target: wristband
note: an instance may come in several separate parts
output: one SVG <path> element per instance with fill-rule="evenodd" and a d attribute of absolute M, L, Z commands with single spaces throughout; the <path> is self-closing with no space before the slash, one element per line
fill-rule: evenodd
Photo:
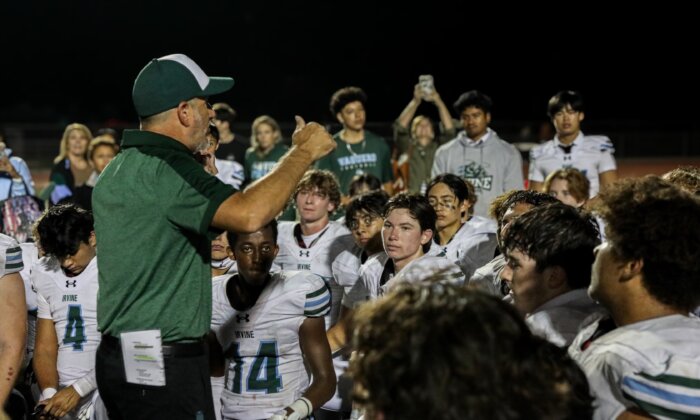
<path fill-rule="evenodd" d="M 47 400 L 53 397 L 57 392 L 58 391 L 54 388 L 49 387 L 43 390 L 40 397 L 40 400 Z"/>
<path fill-rule="evenodd" d="M 292 410 L 293 413 L 287 414 L 285 409 L 279 411 L 274 414 L 269 420 L 299 420 L 307 418 L 313 411 L 313 407 L 311 401 L 304 397 L 301 397 L 287 407 Z"/>
<path fill-rule="evenodd" d="M 309 416 L 313 412 L 313 408 L 312 404 L 310 400 L 304 397 L 299 398 L 287 407 L 292 408 L 293 412 L 287 416 L 287 420 L 296 420 L 303 419 Z"/>

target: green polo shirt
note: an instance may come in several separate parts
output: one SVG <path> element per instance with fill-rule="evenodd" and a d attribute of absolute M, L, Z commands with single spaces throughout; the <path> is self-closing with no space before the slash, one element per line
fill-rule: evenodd
<path fill-rule="evenodd" d="M 123 148 L 102 173 L 93 192 L 93 209 L 99 252 L 99 287 L 97 313 L 99 330 L 103 333 L 118 337 L 121 332 L 160 328 L 163 341 L 174 341 L 201 337 L 209 330 L 211 318 L 211 239 L 215 233 L 210 227 L 213 216 L 222 202 L 234 193 L 234 189 L 208 174 L 183 144 L 169 137 L 146 131 L 130 130 L 124 132 Z"/>

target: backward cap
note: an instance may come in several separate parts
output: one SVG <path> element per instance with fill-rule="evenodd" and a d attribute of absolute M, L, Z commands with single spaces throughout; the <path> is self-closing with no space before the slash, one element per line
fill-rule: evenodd
<path fill-rule="evenodd" d="M 140 72 L 135 81 L 132 92 L 132 98 L 137 114 L 141 117 L 147 117 L 174 108 L 181 102 L 197 97 L 206 97 L 228 91 L 234 84 L 233 78 L 227 77 L 208 77 L 196 63 L 184 54 L 173 54 L 151 60 Z"/>

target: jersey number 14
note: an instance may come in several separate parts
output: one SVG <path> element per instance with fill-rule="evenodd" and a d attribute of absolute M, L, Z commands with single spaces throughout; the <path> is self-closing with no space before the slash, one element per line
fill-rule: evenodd
<path fill-rule="evenodd" d="M 282 388 L 282 379 L 278 371 L 278 363 L 279 359 L 276 341 L 261 341 L 257 354 L 248 370 L 246 378 L 246 391 L 251 392 L 263 392 L 267 394 L 280 392 Z M 239 343 L 233 343 L 227 356 L 233 359 L 234 364 L 227 369 L 225 382 L 227 389 L 236 394 L 242 394 L 242 372 L 244 364 L 244 360 L 239 353 Z M 233 370 L 233 378 L 231 381 L 230 374 Z"/>

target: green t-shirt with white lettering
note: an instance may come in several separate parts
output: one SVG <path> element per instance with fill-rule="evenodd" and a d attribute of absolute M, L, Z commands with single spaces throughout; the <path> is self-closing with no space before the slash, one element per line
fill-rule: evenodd
<path fill-rule="evenodd" d="M 369 173 L 379 178 L 382 184 L 393 180 L 390 149 L 383 138 L 364 130 L 364 141 L 354 144 L 347 143 L 340 138 L 340 132 L 333 135 L 338 147 L 329 155 L 318 161 L 317 168 L 331 170 L 338 178 L 342 194 L 348 195 L 350 182 L 355 175 Z"/>

